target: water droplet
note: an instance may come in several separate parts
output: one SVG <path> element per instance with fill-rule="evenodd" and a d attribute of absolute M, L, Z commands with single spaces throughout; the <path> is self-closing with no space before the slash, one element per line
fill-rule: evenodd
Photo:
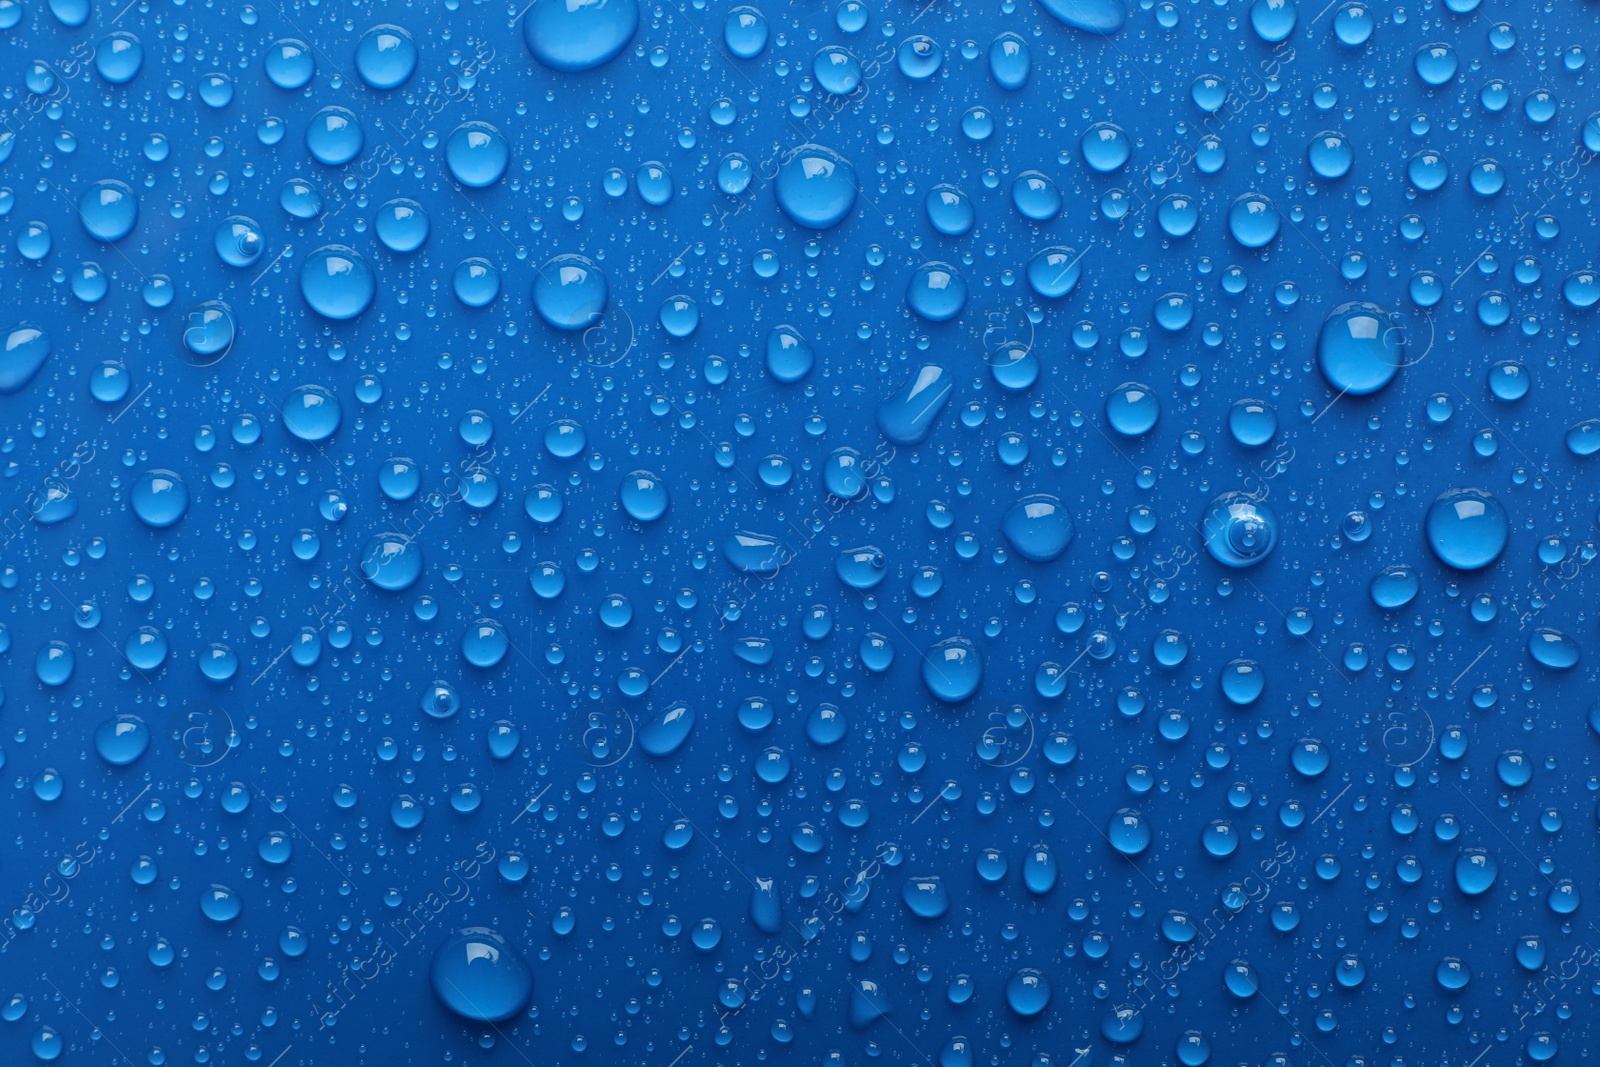
<path fill-rule="evenodd" d="M 982 681 L 983 667 L 980 655 L 973 643 L 964 637 L 955 636 L 944 639 L 930 648 L 923 658 L 922 675 L 925 686 L 933 696 L 947 703 L 958 703 L 974 696 Z"/>
<path fill-rule="evenodd" d="M 144 50 L 138 37 L 127 31 L 118 31 L 110 34 L 101 41 L 95 52 L 95 66 L 101 77 L 111 84 L 125 84 L 137 76 L 142 68 Z"/>
<path fill-rule="evenodd" d="M 518 1015 L 527 1005 L 533 993 L 533 975 L 525 961 L 502 935 L 486 927 L 468 927 L 451 936 L 436 950 L 430 969 L 430 984 L 440 1003 L 459 1016 L 474 1022 L 500 1022 Z M 553 0 L 540 0 L 548 6 Z"/>
<path fill-rule="evenodd" d="M 650 472 L 641 470 L 625 475 L 620 492 L 621 502 L 628 515 L 641 522 L 651 522 L 661 517 L 667 510 L 669 503 L 669 494 L 665 483 L 657 476 Z"/>
<path fill-rule="evenodd" d="M 776 195 L 779 206 L 793 222 L 811 229 L 824 230 L 838 224 L 852 211 L 856 200 L 858 183 L 855 169 L 850 162 L 836 152 L 820 145 L 807 143 L 793 150 L 779 167 L 776 182 Z"/>
<path fill-rule="evenodd" d="M 142 475 L 135 483 L 131 492 L 131 503 L 136 516 L 148 526 L 158 529 L 169 527 L 180 521 L 187 513 L 190 501 L 189 489 L 180 476 L 171 470 L 153 469 Z"/>
<path fill-rule="evenodd" d="M 765 363 L 768 373 L 779 382 L 790 383 L 797 382 L 808 375 L 814 367 L 816 359 L 813 347 L 793 326 L 779 325 L 769 331 L 765 344 Z"/>
<path fill-rule="evenodd" d="M 1071 248 L 1054 247 L 1043 249 L 1030 258 L 1027 269 L 1027 276 L 1030 287 L 1040 296 L 1049 299 L 1059 299 L 1071 293 L 1080 281 L 1082 254 Z"/>
<path fill-rule="evenodd" d="M 447 165 L 453 177 L 464 186 L 480 188 L 494 184 L 502 178 L 509 164 L 510 147 L 498 129 L 486 122 L 468 121 L 453 129 L 446 142 L 445 155 Z M 625 0 L 599 0 L 599 4 L 590 3 L 589 7 L 621 3 Z M 542 6 L 549 9 L 560 0 L 542 0 Z"/>
<path fill-rule="evenodd" d="M 1217 561 L 1231 567 L 1242 568 L 1252 566 L 1268 557 L 1276 546 L 1278 533 L 1278 519 L 1262 502 L 1243 492 L 1227 492 L 1215 498 L 1208 507 L 1201 525 L 1202 538 L 1208 553 Z"/>
<path fill-rule="evenodd" d="M 1553 670 L 1569 670 L 1578 664 L 1581 653 L 1577 642 L 1559 630 L 1547 627 L 1535 628 L 1529 639 L 1528 648 L 1530 656 L 1539 664 Z"/>
<path fill-rule="evenodd" d="M 133 714 L 121 714 L 102 724 L 97 730 L 95 736 L 96 753 L 107 763 L 114 766 L 126 766 L 138 760 L 148 749 L 151 733 L 144 720 Z"/>
<path fill-rule="evenodd" d="M 1264 196 L 1253 192 L 1242 195 L 1233 202 L 1228 212 L 1228 225 L 1231 236 L 1243 247 L 1252 249 L 1261 248 L 1275 240 L 1280 230 L 1281 220 L 1275 206 Z"/>
<path fill-rule="evenodd" d="M 421 247 L 429 235 L 430 221 L 426 212 L 417 201 L 405 198 L 397 198 L 382 205 L 376 214 L 375 227 L 379 239 L 387 249 L 399 253 L 409 253 Z"/>
<path fill-rule="evenodd" d="M 1442 492 L 1429 507 L 1425 521 L 1425 533 L 1430 548 L 1442 563 L 1459 570 L 1477 570 L 1488 566 L 1497 560 L 1507 545 L 1510 526 L 1508 516 L 1499 501 L 1484 490 L 1473 488 L 1457 488 Z"/>
<path fill-rule="evenodd" d="M 415 71 L 418 60 L 418 48 L 412 35 L 402 27 L 391 24 L 381 24 L 368 30 L 357 44 L 355 60 L 359 76 L 371 88 L 381 90 L 393 89 L 405 83 Z"/>
<path fill-rule="evenodd" d="M 1376 392 L 1388 384 L 1404 364 L 1406 343 L 1403 331 L 1390 325 L 1390 315 L 1378 305 L 1356 300 L 1339 306 L 1325 320 L 1318 336 L 1317 355 L 1319 369 L 1330 386 L 1341 394 L 1364 395 Z"/>
<path fill-rule="evenodd" d="M 526 46 L 535 59 L 552 70 L 564 72 L 586 71 L 601 66 L 621 53 L 632 41 L 637 31 L 640 17 L 636 0 L 535 0 L 524 17 L 523 35 Z"/>
<path fill-rule="evenodd" d="M 758 9 L 748 6 L 742 6 L 731 9 L 724 24 L 724 40 L 730 52 L 740 59 L 750 59 L 759 55 L 766 49 L 770 32 L 767 20 Z"/>
<path fill-rule="evenodd" d="M 105 179 L 93 183 L 81 196 L 78 203 L 79 218 L 86 233 L 95 240 L 108 243 L 116 242 L 129 235 L 135 227 L 138 219 L 138 200 L 132 189 L 121 180 Z"/>
<path fill-rule="evenodd" d="M 201 894 L 201 910 L 205 917 L 215 923 L 227 923 L 238 917 L 242 910 L 242 901 L 238 894 L 224 885 L 213 884 Z"/>
<path fill-rule="evenodd" d="M 936 875 L 909 878 L 902 888 L 902 898 L 907 908 L 916 916 L 926 919 L 939 919 L 949 911 L 951 904 L 949 893 L 942 879 Z"/>
<path fill-rule="evenodd" d="M 876 416 L 878 427 L 886 439 L 895 445 L 910 446 L 920 444 L 929 434 L 947 402 L 954 387 L 952 376 L 938 365 L 926 364 L 919 369 L 900 389 L 878 405 Z"/>
<path fill-rule="evenodd" d="M 49 335 L 42 329 L 31 324 L 24 323 L 3 331 L 4 342 L 0 352 L 0 395 L 16 394 L 28 386 L 49 358 L 53 350 Z"/>
<path fill-rule="evenodd" d="M 650 756 L 665 757 L 673 754 L 688 740 L 696 721 L 696 715 L 690 706 L 680 702 L 671 705 L 653 715 L 640 727 L 637 735 L 640 748 Z"/>
<path fill-rule="evenodd" d="M 1155 427 L 1160 415 L 1159 402 L 1149 387 L 1140 383 L 1129 382 L 1121 385 L 1112 391 L 1106 402 L 1106 415 L 1108 423 L 1119 434 L 1130 437 L 1140 436 L 1149 432 Z"/>
<path fill-rule="evenodd" d="M 564 254 L 554 257 L 542 266 L 534 283 L 532 297 L 535 308 L 544 321 L 557 329 L 571 331 L 585 330 L 600 320 L 609 302 L 609 286 L 604 275 L 590 258 L 575 254 Z"/>
<path fill-rule="evenodd" d="M 314 76 L 316 68 L 311 48 L 303 42 L 295 39 L 283 39 L 274 43 L 268 50 L 264 62 L 265 70 L 269 80 L 278 87 L 291 90 L 303 88 Z"/>
<path fill-rule="evenodd" d="M 501 663 L 510 649 L 510 641 L 502 626 L 496 620 L 484 618 L 468 624 L 461 638 L 461 652 L 464 659 L 473 666 L 484 669 L 493 668 Z"/>
<path fill-rule="evenodd" d="M 331 166 L 340 166 L 354 160 L 364 148 L 364 131 L 353 112 L 341 106 L 329 106 L 321 109 L 313 116 L 307 128 L 306 141 L 308 151 L 318 162 Z"/>
<path fill-rule="evenodd" d="M 1043 972 L 1033 968 L 1022 968 L 1011 975 L 1007 982 L 1005 992 L 1007 1004 L 1011 1010 L 1024 1017 L 1030 1017 L 1040 1014 L 1048 1007 L 1052 993 L 1051 983 Z"/>
<path fill-rule="evenodd" d="M 310 442 L 324 441 L 339 429 L 342 416 L 341 405 L 335 396 L 327 389 L 319 385 L 307 384 L 298 387 L 289 394 L 283 405 L 282 411 L 285 428 L 298 439 Z"/>
<path fill-rule="evenodd" d="M 1059 499 L 1050 495 L 1038 494 L 1022 498 L 1009 508 L 1001 522 L 1001 531 L 1014 550 L 1025 559 L 1036 562 L 1048 562 L 1059 558 L 1071 544 L 1075 531 L 1071 518 Z"/>
<path fill-rule="evenodd" d="M 308 306 L 323 317 L 334 320 L 347 320 L 360 315 L 370 307 L 376 295 L 376 279 L 369 265 L 354 249 L 341 245 L 329 245 L 318 249 L 309 256 L 302 267 L 300 277 L 301 292 Z"/>
<path fill-rule="evenodd" d="M 916 314 L 929 321 L 942 322 L 956 317 L 964 310 L 968 296 L 967 284 L 953 266 L 940 262 L 930 262 L 924 264 L 915 271 L 908 286 L 906 296 L 907 303 Z"/>
<path fill-rule="evenodd" d="M 1253 30 L 1260 39 L 1269 43 L 1276 43 L 1286 40 L 1294 30 L 1297 20 L 1297 11 L 1294 0 L 1254 0 L 1250 10 L 1250 19 Z"/>
<path fill-rule="evenodd" d="M 421 549 L 408 537 L 400 533 L 386 532 L 377 534 L 369 540 L 363 552 L 360 566 L 363 577 L 380 588 L 393 591 L 404 590 L 414 584 L 422 574 L 423 560 Z"/>
<path fill-rule="evenodd" d="M 1111 35 L 1123 29 L 1127 19 L 1127 11 L 1122 0 L 1039 0 L 1041 6 L 1051 15 L 1069 27 L 1103 35 Z"/>
<path fill-rule="evenodd" d="M 1492 887 L 1498 877 L 1498 862 L 1483 848 L 1470 848 L 1462 851 L 1454 864 L 1454 877 L 1456 885 L 1463 893 L 1474 896 L 1482 894 Z"/>

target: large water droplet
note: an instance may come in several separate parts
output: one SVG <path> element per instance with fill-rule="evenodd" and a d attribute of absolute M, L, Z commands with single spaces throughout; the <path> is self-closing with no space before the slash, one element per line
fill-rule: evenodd
<path fill-rule="evenodd" d="M 916 314 L 929 321 L 942 322 L 960 315 L 968 299 L 968 286 L 953 266 L 941 262 L 930 262 L 922 265 L 914 272 L 906 293 L 907 303 Z"/>
<path fill-rule="evenodd" d="M 268 49 L 264 62 L 265 70 L 269 80 L 278 87 L 292 90 L 304 87 L 315 74 L 315 62 L 310 46 L 296 39 L 283 39 L 276 42 Z"/>
<path fill-rule="evenodd" d="M 516 1016 L 527 1006 L 533 992 L 533 976 L 525 961 L 503 936 L 488 927 L 468 927 L 450 937 L 436 950 L 430 969 L 430 981 L 434 994 L 445 1007 L 463 1018 L 477 1022 L 499 1022 Z"/>
<path fill-rule="evenodd" d="M 780 208 L 795 223 L 816 230 L 828 229 L 843 220 L 855 206 L 858 185 L 855 167 L 839 153 L 820 145 L 808 143 L 793 150 L 779 167 L 776 183 L 776 196 Z"/>
<path fill-rule="evenodd" d="M 1459 855 L 1454 866 L 1454 876 L 1457 887 L 1464 893 L 1475 896 L 1483 893 L 1493 886 L 1498 877 L 1498 862 L 1483 848 L 1467 848 Z"/>
<path fill-rule="evenodd" d="M 884 553 L 875 546 L 868 545 L 841 550 L 836 557 L 835 569 L 838 576 L 846 585 L 859 590 L 871 589 L 881 583 L 888 573 L 888 561 Z"/>
<path fill-rule="evenodd" d="M 149 745 L 151 733 L 143 719 L 131 714 L 121 714 L 101 725 L 95 733 L 95 746 L 97 754 L 107 763 L 114 766 L 125 766 L 134 762 L 144 754 Z"/>
<path fill-rule="evenodd" d="M 242 902 L 237 893 L 226 886 L 212 883 L 201 895 L 201 909 L 206 918 L 216 923 L 227 923 L 238 917 L 242 910 Z"/>
<path fill-rule="evenodd" d="M 564 254 L 554 257 L 542 266 L 534 283 L 532 297 L 536 311 L 545 322 L 558 329 L 571 331 L 586 330 L 600 320 L 609 302 L 609 286 L 604 275 L 591 259 L 577 254 Z"/>
<path fill-rule="evenodd" d="M 331 166 L 339 166 L 350 162 L 360 154 L 364 146 L 364 131 L 353 112 L 341 106 L 329 106 L 321 109 L 313 116 L 308 126 L 306 136 L 307 149 L 318 162 Z"/>
<path fill-rule="evenodd" d="M 1317 343 L 1317 358 L 1320 371 L 1330 386 L 1341 394 L 1366 395 L 1376 392 L 1389 383 L 1404 364 L 1406 343 L 1403 331 L 1391 326 L 1389 314 L 1377 305 L 1361 300 L 1340 305 L 1328 316 L 1320 330 Z"/>
<path fill-rule="evenodd" d="M 666 484 L 655 474 L 643 470 L 633 472 L 624 477 L 620 491 L 621 502 L 628 515 L 641 522 L 649 522 L 660 518 L 669 506 L 669 495 Z"/>
<path fill-rule="evenodd" d="M 1369 594 L 1374 604 L 1386 610 L 1395 610 L 1411 602 L 1420 590 L 1420 580 L 1416 572 L 1409 566 L 1401 564 L 1387 567 L 1372 579 L 1369 585 Z"/>
<path fill-rule="evenodd" d="M 327 245 L 312 252 L 302 267 L 300 277 L 301 292 L 309 307 L 320 315 L 333 320 L 353 319 L 368 309 L 376 295 L 376 279 L 369 265 L 354 249 L 341 245 Z"/>
<path fill-rule="evenodd" d="M 1508 516 L 1497 499 L 1484 490 L 1473 488 L 1457 488 L 1442 492 L 1430 506 L 1425 519 L 1425 533 L 1429 546 L 1440 561 L 1459 570 L 1477 570 L 1491 565 L 1505 549 L 1510 529 Z"/>
<path fill-rule="evenodd" d="M 922 675 L 925 686 L 933 696 L 946 703 L 960 703 L 975 694 L 981 684 L 983 671 L 982 659 L 975 645 L 965 637 L 953 636 L 938 642 L 928 650 L 922 661 Z"/>
<path fill-rule="evenodd" d="M 768 21 L 758 9 L 750 6 L 740 6 L 732 9 L 727 16 L 724 26 L 724 40 L 730 52 L 738 58 L 749 59 L 760 55 L 766 48 L 770 33 Z"/>
<path fill-rule="evenodd" d="M 125 84 L 137 76 L 142 67 L 144 52 L 142 44 L 137 36 L 126 31 L 115 31 L 102 40 L 95 52 L 95 65 L 102 78 L 112 84 Z"/>
<path fill-rule="evenodd" d="M 1127 19 L 1127 10 L 1122 0 L 1039 0 L 1042 7 L 1055 18 L 1069 27 L 1105 35 L 1114 34 L 1122 29 Z"/>
<path fill-rule="evenodd" d="M 1048 1007 L 1052 993 L 1051 983 L 1043 972 L 1034 968 L 1023 968 L 1013 973 L 1007 981 L 1005 992 L 1008 1007 L 1019 1015 L 1029 1017 L 1040 1014 Z"/>
<path fill-rule="evenodd" d="M 1052 247 L 1041 250 L 1030 258 L 1027 268 L 1027 277 L 1031 288 L 1039 295 L 1048 299 L 1059 299 L 1071 293 L 1081 277 L 1081 261 L 1084 255 L 1071 248 Z"/>
<path fill-rule="evenodd" d="M 0 395 L 11 395 L 19 392 L 30 384 L 53 352 L 49 335 L 42 329 L 27 322 L 3 331 L 3 346 L 0 350 Z"/>
<path fill-rule="evenodd" d="M 786 383 L 797 382 L 809 374 L 815 365 L 816 357 L 812 344 L 792 326 L 778 325 L 768 332 L 765 345 L 765 362 L 768 373 L 778 381 Z"/>
<path fill-rule="evenodd" d="M 691 707 L 683 703 L 675 703 L 655 714 L 639 728 L 638 741 L 641 749 L 649 755 L 659 757 L 669 756 L 678 750 L 688 738 L 696 722 L 696 717 Z"/>
<path fill-rule="evenodd" d="M 1528 646 L 1530 656 L 1542 666 L 1555 670 L 1568 670 L 1577 665 L 1581 654 L 1579 646 L 1572 638 L 1558 630 L 1547 627 L 1539 627 L 1530 635 Z"/>
<path fill-rule="evenodd" d="M 78 201 L 79 218 L 87 234 L 96 240 L 109 243 L 121 240 L 132 232 L 138 220 L 138 200 L 132 189 L 124 182 L 112 178 L 94 182 L 83 194 Z"/>
<path fill-rule="evenodd" d="M 355 59 L 358 74 L 369 87 L 381 90 L 393 89 L 407 81 L 415 71 L 418 59 L 418 48 L 412 35 L 402 27 L 391 24 L 381 24 L 370 29 L 363 35 L 357 46 Z"/>
<path fill-rule="evenodd" d="M 1258 193 L 1251 192 L 1239 196 L 1230 207 L 1228 215 L 1228 225 L 1231 236 L 1243 247 L 1252 249 L 1261 248 L 1271 243 L 1279 233 L 1281 220 L 1276 208 L 1269 199 Z"/>
<path fill-rule="evenodd" d="M 338 400 L 326 387 L 308 383 L 293 390 L 285 401 L 282 411 L 285 428 L 298 439 L 310 442 L 324 441 L 339 429 L 343 411 Z"/>
<path fill-rule="evenodd" d="M 503 135 L 492 125 L 479 121 L 469 121 L 458 126 L 448 137 L 445 150 L 446 163 L 453 177 L 464 186 L 480 188 L 494 184 L 503 176 L 509 164 L 510 148 Z M 552 0 L 544 0 L 547 7 Z"/>
<path fill-rule="evenodd" d="M 364 549 L 360 565 L 362 576 L 380 588 L 395 591 L 408 588 L 418 580 L 424 567 L 421 549 L 411 539 L 400 533 L 384 532 L 371 537 Z"/>
<path fill-rule="evenodd" d="M 486 617 L 468 624 L 461 638 L 461 652 L 464 659 L 474 667 L 486 669 L 500 665 L 510 648 L 510 640 L 504 629 L 498 621 Z"/>
<path fill-rule="evenodd" d="M 1090 126 L 1080 138 L 1080 150 L 1084 160 L 1095 171 L 1108 173 L 1119 169 L 1126 164 L 1131 154 L 1131 142 L 1122 127 L 1107 122 L 1100 122 Z"/>
<path fill-rule="evenodd" d="M 909 878 L 902 888 L 902 898 L 906 906 L 914 915 L 927 919 L 937 919 L 946 914 L 950 907 L 950 897 L 942 879 L 936 875 Z"/>
<path fill-rule="evenodd" d="M 786 545 L 774 538 L 758 533 L 740 531 L 724 541 L 722 548 L 725 559 L 739 572 L 766 577 L 774 575 L 793 557 L 793 553 Z"/>
<path fill-rule="evenodd" d="M 1001 522 L 1002 532 L 1015 551 L 1025 559 L 1036 562 L 1047 562 L 1059 558 L 1070 545 L 1074 535 L 1074 526 L 1070 516 L 1058 498 L 1044 493 L 1022 498 L 1008 509 Z"/>
<path fill-rule="evenodd" d="M 1252 496 L 1243 492 L 1229 492 L 1216 497 L 1208 507 L 1201 524 L 1202 538 L 1208 553 L 1217 561 L 1231 567 L 1243 568 L 1255 565 L 1271 554 L 1277 542 L 1278 521 L 1272 511 Z"/>
<path fill-rule="evenodd" d="M 953 388 L 953 377 L 938 365 L 926 364 L 919 369 L 898 391 L 880 403 L 876 413 L 877 424 L 884 437 L 896 445 L 911 446 L 918 444 L 926 438 L 951 395 Z"/>
<path fill-rule="evenodd" d="M 169 470 L 155 469 L 147 472 L 136 481 L 131 492 L 132 507 L 138 518 L 148 526 L 159 529 L 173 526 L 186 515 L 190 500 L 189 488 L 179 475 Z"/>
<path fill-rule="evenodd" d="M 640 19 L 637 0 L 535 0 L 524 17 L 523 35 L 526 46 L 535 59 L 552 70 L 570 72 L 589 70 L 604 64 L 622 52 L 635 37 Z"/>

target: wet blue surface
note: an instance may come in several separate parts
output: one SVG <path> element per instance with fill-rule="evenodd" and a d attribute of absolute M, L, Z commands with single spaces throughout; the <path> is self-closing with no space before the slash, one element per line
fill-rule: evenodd
<path fill-rule="evenodd" d="M 1596 818 L 1595 581 L 1600 405 L 1593 340 L 1600 105 L 1588 63 L 1595 4 L 1242 2 L 758 5 L 587 3 L 296 6 L 0 0 L 0 624 L 0 750 L 14 826 L 0 847 L 0 1062 L 169 1064 L 712 1063 L 1452 1065 L 1585 1061 L 1594 1054 Z"/>

